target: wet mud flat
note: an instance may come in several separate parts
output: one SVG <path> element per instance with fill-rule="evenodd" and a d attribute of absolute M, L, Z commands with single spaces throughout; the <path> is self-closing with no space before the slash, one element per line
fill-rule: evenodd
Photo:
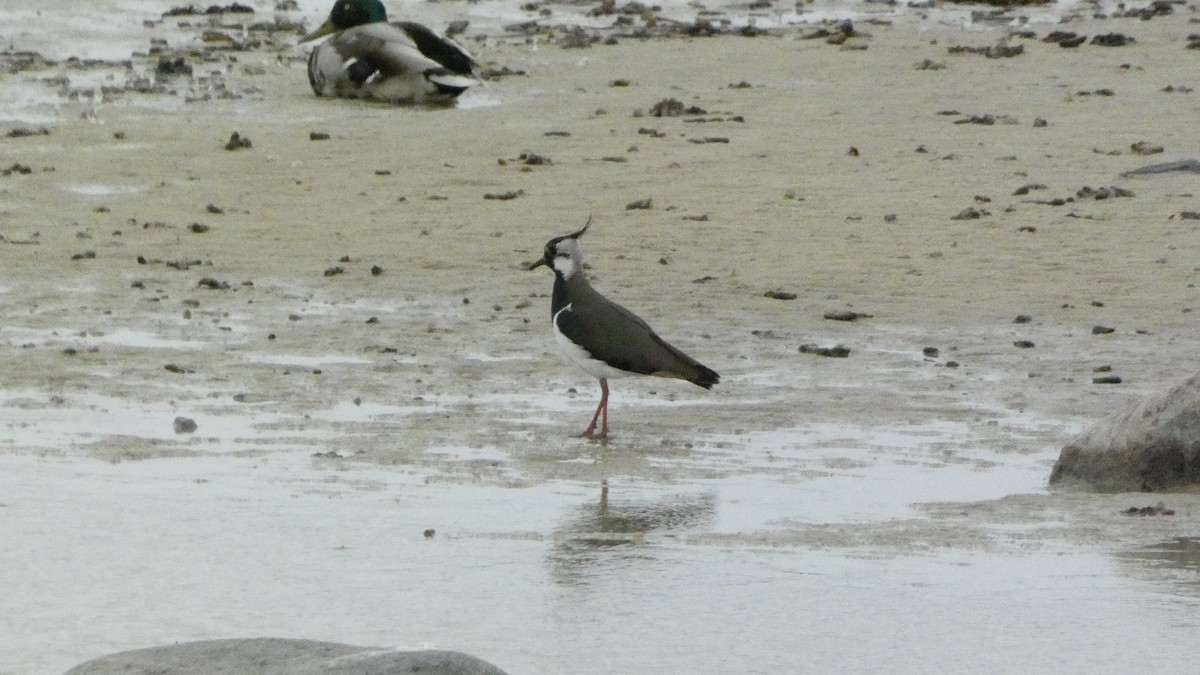
<path fill-rule="evenodd" d="M 1061 26 L 1032 24 L 1033 37 L 985 24 L 969 31 L 912 13 L 815 37 L 816 25 L 763 33 L 561 43 L 561 34 L 497 32 L 472 49 L 500 74 L 449 110 L 414 110 L 313 99 L 304 80 L 302 52 L 260 45 L 222 63 L 221 96 L 190 96 L 199 67 L 174 90 L 69 96 L 1 129 L 10 171 L 0 178 L 4 373 L 0 399 L 0 528 L 0 569 L 14 604 L 0 619 L 0 634 L 12 635 L 0 672 L 58 672 L 99 653 L 183 640 L 262 635 L 468 650 L 514 672 L 789 672 L 800 659 L 820 670 L 964 668 L 1011 673 L 1051 661 L 1070 673 L 1182 668 L 1195 621 L 1195 495 L 1049 494 L 1044 483 L 1063 440 L 1103 413 L 1194 370 L 1197 197 L 1191 173 L 1126 174 L 1153 163 L 1191 160 L 1183 115 L 1196 112 L 1195 75 L 1184 59 L 1190 22 L 1183 11 L 1147 21 L 1119 16 L 1071 22 L 1075 35 L 1128 34 L 1134 42 L 1068 46 L 1042 40 Z M 661 379 L 614 380 L 610 442 L 576 439 L 600 395 L 594 381 L 558 360 L 548 328 L 550 276 L 523 270 L 549 237 L 578 229 L 590 214 L 596 221 L 584 245 L 596 286 L 723 375 L 713 392 Z"/>

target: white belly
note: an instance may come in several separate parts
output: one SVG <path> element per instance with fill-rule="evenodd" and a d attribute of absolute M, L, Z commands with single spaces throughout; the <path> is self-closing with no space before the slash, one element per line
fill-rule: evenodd
<path fill-rule="evenodd" d="M 558 327 L 558 319 L 560 314 L 571 311 L 571 305 L 569 304 L 552 317 L 552 325 L 556 343 L 560 353 L 565 360 L 579 367 L 598 379 L 610 379 L 630 375 L 627 371 L 614 368 L 600 360 L 591 357 L 588 352 L 574 343 L 561 332 Z"/>

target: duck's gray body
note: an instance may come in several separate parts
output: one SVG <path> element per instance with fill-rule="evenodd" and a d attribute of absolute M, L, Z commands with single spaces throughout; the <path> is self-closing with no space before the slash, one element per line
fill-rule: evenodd
<path fill-rule="evenodd" d="M 357 98 L 395 103 L 444 103 L 452 101 L 478 80 L 475 73 L 479 63 L 452 40 L 437 35 L 424 26 L 410 22 L 379 22 L 356 26 L 339 31 L 313 49 L 308 60 L 308 75 L 313 91 L 319 96 Z"/>

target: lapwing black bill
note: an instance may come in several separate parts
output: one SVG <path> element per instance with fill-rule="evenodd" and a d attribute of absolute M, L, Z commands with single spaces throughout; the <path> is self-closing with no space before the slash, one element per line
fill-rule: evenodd
<path fill-rule="evenodd" d="M 555 273 L 551 310 L 552 325 L 557 345 L 564 358 L 597 378 L 601 388 L 601 398 L 593 418 L 581 436 L 594 439 L 605 439 L 608 434 L 608 379 L 632 374 L 649 375 L 686 380 L 707 389 L 720 382 L 718 374 L 665 341 L 642 319 L 622 306 L 608 299 L 592 288 L 582 272 L 582 251 L 579 239 L 591 224 L 591 218 L 580 231 L 551 239 L 545 246 L 543 257 L 527 267 L 532 270 L 543 265 L 550 267 Z"/>

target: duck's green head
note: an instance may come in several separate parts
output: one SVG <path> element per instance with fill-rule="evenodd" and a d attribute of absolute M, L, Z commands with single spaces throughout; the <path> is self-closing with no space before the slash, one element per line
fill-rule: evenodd
<path fill-rule="evenodd" d="M 365 24 L 380 22 L 385 22 L 387 18 L 385 8 L 380 0 L 336 0 L 328 18 L 321 26 L 301 38 L 300 42 L 310 41 L 338 31 Z"/>

